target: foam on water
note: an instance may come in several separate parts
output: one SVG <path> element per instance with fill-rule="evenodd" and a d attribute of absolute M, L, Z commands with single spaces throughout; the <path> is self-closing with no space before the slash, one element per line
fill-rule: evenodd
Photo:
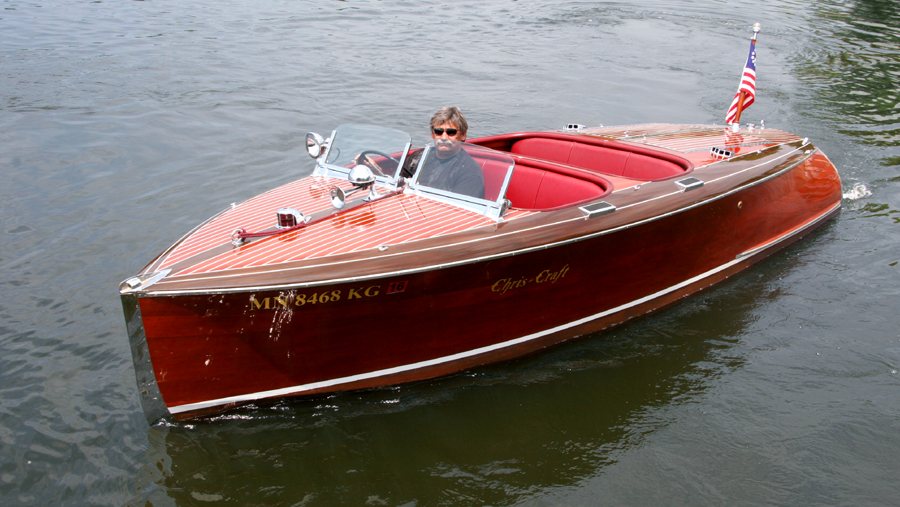
<path fill-rule="evenodd" d="M 872 195 L 872 193 L 863 183 L 858 183 L 849 190 L 842 195 L 843 199 L 848 200 L 856 200 L 868 197 Z"/>

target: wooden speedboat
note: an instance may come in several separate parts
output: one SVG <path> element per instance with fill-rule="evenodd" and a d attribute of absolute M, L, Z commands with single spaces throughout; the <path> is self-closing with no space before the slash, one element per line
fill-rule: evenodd
<path fill-rule="evenodd" d="M 808 140 L 779 130 L 695 125 L 652 124 L 610 128 L 572 127 L 556 132 L 523 132 L 476 139 L 463 148 L 484 170 L 484 195 L 473 197 L 424 185 L 421 166 L 414 176 L 403 179 L 400 169 L 410 154 L 410 136 L 397 130 L 357 125 L 339 126 L 327 141 L 311 134 L 307 146 L 318 161 L 313 174 L 227 208 L 183 237 L 120 287 L 144 409 L 150 421 L 169 415 L 182 420 L 268 399 L 376 387 L 435 377 L 517 357 L 603 329 L 671 303 L 738 272 L 805 235 L 838 213 L 841 203 L 841 182 L 832 162 Z M 357 164 L 361 154 L 372 170 Z"/>

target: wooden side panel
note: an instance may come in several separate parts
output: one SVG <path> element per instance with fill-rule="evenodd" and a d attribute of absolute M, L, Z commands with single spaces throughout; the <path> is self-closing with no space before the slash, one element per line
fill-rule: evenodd
<path fill-rule="evenodd" d="M 421 379 L 516 356 L 612 325 L 652 310 L 746 267 L 760 255 L 735 263 L 739 255 L 770 242 L 840 203 L 840 182 L 829 161 L 819 154 L 783 175 L 705 205 L 605 235 L 524 254 L 362 283 L 347 283 L 300 290 L 145 298 L 140 300 L 147 340 L 160 390 L 169 408 L 217 399 L 246 400 L 278 389 L 283 394 L 303 394 Z"/>

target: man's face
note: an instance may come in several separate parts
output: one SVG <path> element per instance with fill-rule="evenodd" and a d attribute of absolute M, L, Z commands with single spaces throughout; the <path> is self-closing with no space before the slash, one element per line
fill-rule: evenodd
<path fill-rule="evenodd" d="M 461 148 L 461 142 L 465 141 L 466 135 L 453 123 L 446 122 L 440 125 L 433 126 L 431 134 L 435 144 L 437 157 L 442 159 L 449 158 L 457 154 Z M 452 135 L 447 131 L 454 131 L 456 132 Z"/>

